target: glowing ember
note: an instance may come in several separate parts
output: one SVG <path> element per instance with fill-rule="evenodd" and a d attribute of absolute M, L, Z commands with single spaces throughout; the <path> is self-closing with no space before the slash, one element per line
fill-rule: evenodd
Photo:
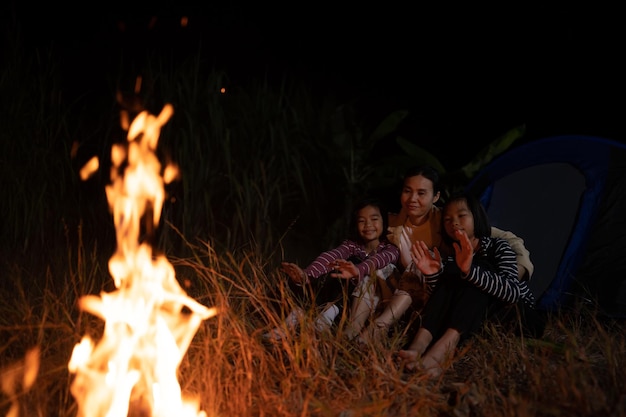
<path fill-rule="evenodd" d="M 117 145 L 112 148 L 111 184 L 105 189 L 116 229 L 118 248 L 108 264 L 117 290 L 97 296 L 83 296 L 79 302 L 79 308 L 105 320 L 104 334 L 97 343 L 86 335 L 74 349 L 69 364 L 70 373 L 75 374 L 71 389 L 79 407 L 78 416 L 100 417 L 127 416 L 132 404 L 146 415 L 168 417 L 205 416 L 197 399 L 183 399 L 177 376 L 178 367 L 201 322 L 217 313 L 216 308 L 207 308 L 186 295 L 176 280 L 174 268 L 165 257 L 153 254 L 151 246 L 141 239 L 142 234 L 149 237 L 158 224 L 164 199 L 164 183 L 174 179 L 179 171 L 173 166 L 166 166 L 161 177 L 161 166 L 155 153 L 161 128 L 171 116 L 173 109 L 167 104 L 157 118 L 144 111 L 134 119 L 128 130 L 128 146 Z M 92 162 L 81 174 L 86 176 L 97 168 L 97 162 Z"/>

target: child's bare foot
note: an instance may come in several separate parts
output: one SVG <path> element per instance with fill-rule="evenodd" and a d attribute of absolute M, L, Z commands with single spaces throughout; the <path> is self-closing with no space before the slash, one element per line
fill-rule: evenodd
<path fill-rule="evenodd" d="M 379 343 L 384 340 L 388 333 L 388 328 L 381 326 L 370 326 L 359 334 L 357 338 L 357 342 L 363 345 L 371 345 L 369 344 Z"/>
<path fill-rule="evenodd" d="M 434 378 L 439 378 L 443 372 L 443 369 L 440 367 L 432 367 L 434 368 L 425 369 L 425 375 L 429 378 L 436 379 Z"/>
<path fill-rule="evenodd" d="M 440 363 L 434 358 L 427 355 L 422 358 L 422 368 L 427 376 L 431 378 L 437 378 L 443 373 L 443 369 Z"/>
<path fill-rule="evenodd" d="M 348 324 L 345 329 L 344 336 L 348 341 L 353 341 L 359 337 L 362 331 L 362 327 L 355 326 L 350 324 Z"/>
<path fill-rule="evenodd" d="M 422 364 L 420 362 L 420 356 L 421 356 L 417 350 L 400 350 L 397 354 L 398 358 L 400 359 L 403 364 L 404 368 L 409 371 L 415 371 L 422 368 Z"/>

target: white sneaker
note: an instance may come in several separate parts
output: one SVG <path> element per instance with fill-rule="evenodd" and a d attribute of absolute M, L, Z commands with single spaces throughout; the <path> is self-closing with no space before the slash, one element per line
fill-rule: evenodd
<path fill-rule="evenodd" d="M 276 327 L 270 331 L 263 334 L 262 336 L 264 339 L 278 341 L 286 339 L 287 337 L 286 331 L 279 327 Z"/>
<path fill-rule="evenodd" d="M 315 327 L 318 332 L 322 332 L 326 331 L 330 329 L 335 319 L 338 315 L 340 311 L 336 305 L 331 305 L 319 315 L 315 322 Z"/>

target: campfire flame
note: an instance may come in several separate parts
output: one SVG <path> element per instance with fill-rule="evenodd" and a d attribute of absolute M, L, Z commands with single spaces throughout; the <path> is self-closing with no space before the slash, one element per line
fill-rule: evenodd
<path fill-rule="evenodd" d="M 128 130 L 127 144 L 112 146 L 111 184 L 106 187 L 106 193 L 116 230 L 117 249 L 108 264 L 117 289 L 111 292 L 84 296 L 79 300 L 79 308 L 104 320 L 105 324 L 102 336 L 97 342 L 87 335 L 74 348 L 68 367 L 74 378 L 70 391 L 78 403 L 78 417 L 102 417 L 127 416 L 137 406 L 143 416 L 167 417 L 207 416 L 204 411 L 199 411 L 199 400 L 195 398 L 183 398 L 177 376 L 180 363 L 202 321 L 217 314 L 216 308 L 208 308 L 187 296 L 176 280 L 174 268 L 164 256 L 154 254 L 148 239 L 158 225 L 165 196 L 164 185 L 177 177 L 178 169 L 170 164 L 161 172 L 161 165 L 156 155 L 156 150 L 161 128 L 173 114 L 173 108 L 167 104 L 156 118 L 145 110 L 134 119 Z M 99 166 L 93 159 L 81 172 L 81 177 L 86 177 Z"/>
<path fill-rule="evenodd" d="M 40 349 L 36 347 L 29 350 L 23 359 L 0 370 L 0 387 L 3 393 L 12 404 L 4 417 L 18 417 L 19 413 L 19 395 L 28 392 L 34 384 L 36 380 L 40 365 Z"/>

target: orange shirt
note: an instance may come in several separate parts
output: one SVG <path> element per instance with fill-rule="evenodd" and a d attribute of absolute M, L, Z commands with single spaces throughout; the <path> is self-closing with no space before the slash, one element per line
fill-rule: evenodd
<path fill-rule="evenodd" d="M 388 239 L 400 249 L 402 263 L 405 268 L 410 260 L 410 247 L 417 241 L 424 241 L 431 250 L 434 247 L 441 249 L 443 243 L 441 231 L 441 211 L 439 207 L 433 206 L 427 221 L 420 225 L 416 226 L 411 223 L 407 215 L 402 212 L 398 214 L 389 214 L 389 220 Z M 402 237 L 404 232 L 406 237 Z"/>

